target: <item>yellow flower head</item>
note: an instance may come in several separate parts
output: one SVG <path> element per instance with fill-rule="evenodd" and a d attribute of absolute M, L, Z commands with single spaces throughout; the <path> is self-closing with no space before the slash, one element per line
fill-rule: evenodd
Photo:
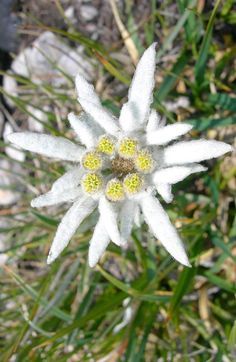
<path fill-rule="evenodd" d="M 121 157 L 126 158 L 134 158 L 136 154 L 137 150 L 137 141 L 134 139 L 130 138 L 126 137 L 128 138 L 123 138 L 120 142 L 118 148 L 118 152 Z"/>
<path fill-rule="evenodd" d="M 83 178 L 81 184 L 83 188 L 84 191 L 89 194 L 94 194 L 101 190 L 103 182 L 102 181 L 102 177 L 99 175 L 95 173 L 87 173 Z"/>
<path fill-rule="evenodd" d="M 105 192 L 107 198 L 111 201 L 119 201 L 123 200 L 125 195 L 124 193 L 124 189 L 122 183 L 122 182 L 115 178 L 111 180 L 107 183 L 107 184 Z"/>
<path fill-rule="evenodd" d="M 128 174 L 125 178 L 123 182 L 124 189 L 128 196 L 129 195 L 133 195 L 141 191 L 144 181 L 142 177 L 137 173 L 131 173 L 133 174 Z"/>
<path fill-rule="evenodd" d="M 139 150 L 135 159 L 135 165 L 137 170 L 143 173 L 150 173 L 153 169 L 154 165 L 154 161 L 149 151 L 147 150 Z"/>
<path fill-rule="evenodd" d="M 83 156 L 82 160 L 82 164 L 84 168 L 90 171 L 95 171 L 99 170 L 102 166 L 102 159 L 98 152 L 94 151 L 89 151 Z"/>
<path fill-rule="evenodd" d="M 111 137 L 105 135 L 101 137 L 98 143 L 97 148 L 98 151 L 107 155 L 111 155 L 113 154 L 115 150 L 115 146 L 114 142 L 111 138 Z"/>

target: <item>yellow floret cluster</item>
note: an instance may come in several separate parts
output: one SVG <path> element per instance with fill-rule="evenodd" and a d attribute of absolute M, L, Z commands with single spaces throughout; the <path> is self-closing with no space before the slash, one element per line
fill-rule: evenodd
<path fill-rule="evenodd" d="M 114 142 L 110 137 L 105 135 L 101 137 L 98 143 L 97 148 L 98 151 L 107 155 L 111 155 L 113 154 L 115 150 L 115 146 Z"/>
<path fill-rule="evenodd" d="M 82 164 L 84 168 L 90 171 L 96 171 L 102 167 L 102 159 L 98 152 L 92 151 L 91 152 L 87 152 L 84 156 L 82 160 Z"/>
<path fill-rule="evenodd" d="M 124 195 L 124 190 L 122 182 L 117 179 L 111 179 L 107 184 L 106 188 L 105 193 L 107 197 L 110 201 L 120 201 L 124 199 L 125 193 Z"/>
<path fill-rule="evenodd" d="M 144 181 L 142 177 L 137 173 L 133 173 L 128 175 L 127 175 L 124 180 L 123 183 L 125 191 L 128 195 L 133 195 L 141 191 Z"/>
<path fill-rule="evenodd" d="M 96 193 L 101 190 L 103 182 L 102 177 L 99 175 L 95 173 L 87 173 L 83 178 L 81 183 L 82 185 L 83 190 L 87 193 L 91 195 Z"/>
<path fill-rule="evenodd" d="M 135 159 L 135 165 L 138 171 L 145 173 L 149 173 L 153 170 L 154 164 L 153 158 L 148 150 L 141 150 L 137 152 L 137 155 Z"/>
<path fill-rule="evenodd" d="M 138 145 L 136 140 L 131 138 L 125 138 L 121 140 L 118 147 L 118 151 L 119 155 L 125 158 L 134 158 L 136 154 Z"/>

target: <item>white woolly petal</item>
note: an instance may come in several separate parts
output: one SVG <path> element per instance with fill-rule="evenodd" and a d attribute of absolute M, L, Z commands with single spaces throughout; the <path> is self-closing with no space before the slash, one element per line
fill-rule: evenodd
<path fill-rule="evenodd" d="M 109 202 L 103 195 L 100 199 L 99 204 L 99 211 L 103 222 L 109 236 L 112 242 L 119 246 L 121 245 L 121 238 L 117 222 L 118 216 L 111 202 Z"/>
<path fill-rule="evenodd" d="M 152 145 L 163 145 L 185 134 L 191 130 L 192 129 L 192 125 L 183 123 L 177 123 L 175 124 L 166 126 L 155 131 L 147 133 L 146 137 L 147 141 L 147 144 Z"/>
<path fill-rule="evenodd" d="M 65 191 L 67 192 L 57 192 L 49 191 L 49 192 L 39 196 L 31 201 L 31 206 L 37 208 L 41 207 L 54 205 L 65 202 L 71 202 L 82 195 L 83 194 L 81 190 L 81 188 L 75 188 L 73 189 L 69 189 Z"/>
<path fill-rule="evenodd" d="M 190 266 L 183 244 L 176 230 L 171 223 L 168 216 L 162 207 L 160 203 L 155 197 L 151 196 L 144 197 L 141 202 L 141 205 L 145 220 L 149 226 L 155 236 L 163 245 L 170 254 L 178 261 L 184 265 Z"/>
<path fill-rule="evenodd" d="M 141 212 L 140 208 L 138 204 L 137 203 L 134 211 L 134 224 L 139 228 L 141 225 Z"/>
<path fill-rule="evenodd" d="M 89 197 L 85 196 L 79 200 L 74 203 L 64 216 L 59 225 L 50 250 L 47 261 L 48 264 L 52 263 L 64 249 L 67 245 L 79 226 L 88 215 L 92 213 L 98 203 Z"/>
<path fill-rule="evenodd" d="M 120 232 L 122 240 L 122 243 L 126 244 L 130 236 L 134 222 L 134 218 L 136 209 L 136 203 L 131 200 L 129 200 L 124 202 L 121 208 L 120 215 Z"/>
<path fill-rule="evenodd" d="M 106 110 L 101 106 L 98 106 L 91 102 L 82 100 L 81 99 L 80 103 L 83 109 L 101 126 L 107 133 L 115 136 L 118 134 L 119 130 L 118 123 L 115 117 L 114 117 Z"/>
<path fill-rule="evenodd" d="M 170 184 L 166 183 L 155 183 L 156 189 L 159 194 L 163 199 L 166 203 L 168 203 L 172 202 L 173 198 L 172 189 Z"/>
<path fill-rule="evenodd" d="M 90 267 L 94 267 L 98 262 L 100 258 L 103 254 L 107 247 L 110 241 L 110 239 L 103 222 L 101 218 L 101 216 L 94 230 L 94 232 L 91 240 L 89 249 L 88 258 L 89 265 Z"/>
<path fill-rule="evenodd" d="M 149 116 L 148 122 L 146 127 L 146 131 L 147 133 L 155 131 L 159 128 L 160 123 L 161 119 L 160 115 L 158 114 L 156 110 L 152 109 Z"/>
<path fill-rule="evenodd" d="M 135 130 L 142 127 L 143 126 L 139 123 L 135 121 L 135 116 L 136 108 L 135 104 L 131 104 L 128 102 L 123 105 L 120 113 L 119 122 L 120 126 L 125 133 L 131 133 Z"/>
<path fill-rule="evenodd" d="M 89 114 L 102 128 L 106 130 L 107 133 L 114 135 L 118 134 L 119 128 L 115 118 L 106 110 L 102 106 L 93 86 L 86 81 L 85 78 L 80 75 L 76 75 L 76 86 L 78 94 L 78 100 L 85 112 Z"/>
<path fill-rule="evenodd" d="M 9 141 L 18 146 L 26 150 L 40 154 L 49 157 L 57 158 L 63 160 L 71 161 L 75 161 L 79 162 L 81 156 L 85 148 L 79 146 L 64 138 L 60 137 L 56 137 L 49 135 L 45 134 L 41 134 L 30 132 L 21 132 L 19 133 L 13 133 L 7 136 Z"/>
<path fill-rule="evenodd" d="M 78 166 L 73 168 L 68 171 L 54 182 L 51 188 L 52 191 L 58 192 L 62 192 L 66 190 L 74 188 L 78 186 L 82 177 L 84 173 L 84 171 L 82 167 Z"/>
<path fill-rule="evenodd" d="M 180 142 L 170 146 L 165 149 L 163 157 L 164 164 L 168 165 L 183 164 L 188 163 L 197 162 L 214 158 L 219 157 L 224 154 L 233 150 L 231 146 L 223 142 L 212 140 L 205 140 L 196 140 L 185 142 Z"/>
<path fill-rule="evenodd" d="M 88 148 L 92 148 L 96 144 L 97 138 L 92 129 L 89 125 L 87 121 L 88 116 L 87 118 L 86 114 L 83 114 L 78 117 L 74 113 L 70 113 L 69 115 L 68 113 L 68 119 L 72 127 L 77 134 L 80 142 L 86 146 Z"/>
<path fill-rule="evenodd" d="M 166 123 L 167 121 L 165 116 L 163 116 L 160 121 L 158 128 L 161 128 L 166 126 Z"/>
<path fill-rule="evenodd" d="M 100 138 L 98 137 L 104 134 L 104 128 L 101 127 L 89 114 L 85 113 L 83 113 L 86 118 L 86 122 L 90 128 L 93 132 L 96 137 L 96 139 Z"/>
<path fill-rule="evenodd" d="M 94 86 L 87 81 L 82 75 L 78 73 L 75 80 L 77 93 L 78 95 L 78 101 L 81 102 L 81 100 L 91 102 L 96 105 L 99 106 L 101 105 L 100 100 L 94 89 Z"/>
<path fill-rule="evenodd" d="M 181 181 L 193 173 L 205 171 L 207 170 L 207 168 L 199 164 L 191 164 L 193 165 L 175 166 L 166 168 L 156 171 L 153 175 L 153 181 L 155 184 L 158 183 L 164 183 L 173 184 L 177 183 Z"/>
<path fill-rule="evenodd" d="M 139 62 L 136 69 L 129 91 L 128 97 L 128 101 L 122 108 L 119 121 L 121 126 L 123 130 L 127 132 L 131 132 L 136 129 L 140 127 L 147 119 L 150 111 L 150 106 L 152 102 L 153 98 L 152 91 L 153 93 L 154 84 L 155 60 L 156 50 L 155 52 L 156 43 L 153 43 L 144 53 Z"/>

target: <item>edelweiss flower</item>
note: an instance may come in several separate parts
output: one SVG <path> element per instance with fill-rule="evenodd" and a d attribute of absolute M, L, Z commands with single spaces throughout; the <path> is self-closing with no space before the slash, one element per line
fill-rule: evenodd
<path fill-rule="evenodd" d="M 155 44 L 152 44 L 144 53 L 138 65 L 129 91 L 128 100 L 123 106 L 118 120 L 103 108 L 93 86 L 80 75 L 76 76 L 76 86 L 78 94 L 78 99 L 85 113 L 78 117 L 72 113 L 68 116 L 70 124 L 77 134 L 80 142 L 83 146 L 74 143 L 64 138 L 41 134 L 27 132 L 23 133 L 14 133 L 9 136 L 9 141 L 29 151 L 35 152 L 46 156 L 77 163 L 79 163 L 56 181 L 49 192 L 34 199 L 31 203 L 32 207 L 41 207 L 66 202 L 74 202 L 67 212 L 59 225 L 48 256 L 48 263 L 53 262 L 68 244 L 71 238 L 83 220 L 98 207 L 100 215 L 90 242 L 89 255 L 89 263 L 91 267 L 95 266 L 111 240 L 117 245 L 124 246 L 130 236 L 132 227 L 142 213 L 147 224 L 154 235 L 174 258 L 186 266 L 190 266 L 183 244 L 176 230 L 171 223 L 168 216 L 155 196 L 157 191 L 167 203 L 172 201 L 171 185 L 181 181 L 190 174 L 207 170 L 197 162 L 221 156 L 232 149 L 230 145 L 212 140 L 197 140 L 167 144 L 185 134 L 192 128 L 189 124 L 181 123 L 164 126 L 155 110 L 150 109 L 154 84 L 155 60 Z"/>

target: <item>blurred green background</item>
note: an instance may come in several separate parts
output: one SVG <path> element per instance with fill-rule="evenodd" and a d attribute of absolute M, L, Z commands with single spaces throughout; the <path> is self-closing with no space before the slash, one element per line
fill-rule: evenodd
<path fill-rule="evenodd" d="M 67 206 L 35 210 L 30 207 L 30 199 L 48 190 L 53 181 L 65 171 L 67 165 L 9 147 L 6 141 L 6 133 L 28 129 L 73 138 L 67 119 L 67 112 L 80 112 L 74 88 L 74 76 L 79 70 L 93 83 L 105 106 L 117 114 L 127 95 L 127 90 L 137 62 L 142 53 L 154 40 L 158 42 L 156 81 L 154 106 L 169 123 L 183 120 L 195 125 L 190 137 L 217 139 L 235 145 L 236 124 L 235 69 L 236 4 L 234 0 L 215 1 L 195 0 L 162 1 L 130 0 L 115 1 L 97 0 L 93 1 L 57 0 L 50 2 L 43 0 L 38 2 L 28 1 L 3 2 L 0 61 L 2 66 L 1 81 L 0 128 L 1 135 L 0 180 L 0 337 L 1 361 L 98 361 L 102 362 L 129 361 L 135 362 L 148 361 L 232 361 L 236 359 L 235 293 L 236 289 L 236 246 L 235 191 L 236 157 L 232 154 L 206 163 L 209 172 L 193 176 L 175 186 L 175 198 L 171 205 L 163 205 L 184 240 L 193 268 L 185 268 L 174 261 L 149 233 L 146 226 L 133 231 L 128 250 L 124 251 L 111 244 L 97 267 L 91 270 L 87 263 L 88 244 L 96 219 L 96 214 L 91 215 L 81 226 L 66 250 L 51 266 L 46 266 L 46 258 L 57 225 Z"/>

